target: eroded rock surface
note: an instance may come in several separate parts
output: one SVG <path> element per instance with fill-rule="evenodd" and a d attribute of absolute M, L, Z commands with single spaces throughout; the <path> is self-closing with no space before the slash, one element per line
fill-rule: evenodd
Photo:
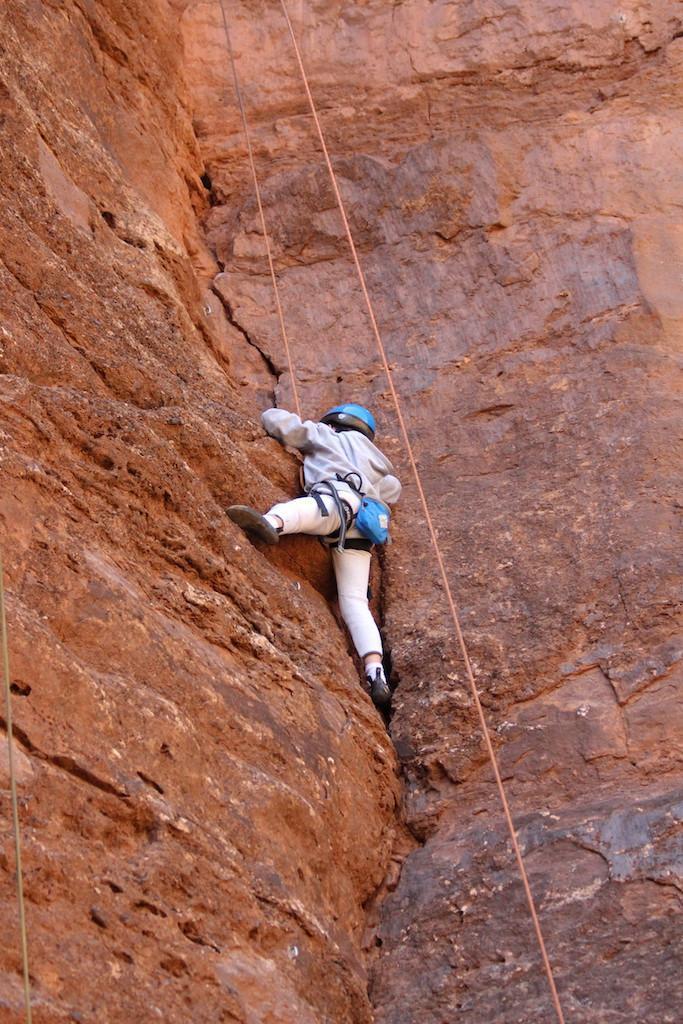
<path fill-rule="evenodd" d="M 297 542 L 265 556 L 226 520 L 223 509 L 237 499 L 265 505 L 295 490 L 296 465 L 258 426 L 258 406 L 235 378 L 230 359 L 249 346 L 206 285 L 218 271 L 200 237 L 196 217 L 209 205 L 183 77 L 178 12 L 162 2 L 36 3 L 11 0 L 0 13 L 0 422 L 0 519 L 6 569 L 34 1011 L 36 1022 L 369 1021 L 370 1013 L 361 944 L 365 904 L 381 883 L 391 854 L 399 793 L 393 751 L 383 725 L 361 689 L 347 643 L 328 606 L 329 572 L 320 547 Z M 1 744 L 0 1019 L 12 1023 L 23 1018 L 4 732 Z"/>
<path fill-rule="evenodd" d="M 29 917 L 37 1021 L 370 1021 L 363 950 L 369 947 L 377 1024 L 550 1020 L 552 1011 L 514 863 L 409 479 L 378 593 L 398 689 L 391 733 L 404 769 L 409 840 L 397 824 L 394 751 L 366 698 L 328 604 L 330 581 L 319 547 L 295 540 L 264 556 L 226 523 L 221 509 L 236 498 L 263 504 L 296 490 L 295 464 L 257 426 L 258 407 L 291 401 L 217 5 L 211 0 L 47 4 L 10 0 L 0 16 L 2 493 Z M 292 7 L 450 569 L 568 1020 L 631 1023 L 678 1020 L 680 1003 L 682 748 L 677 594 L 675 358 L 681 346 L 680 3 L 529 5 L 317 1 Z M 310 414 L 343 397 L 374 403 L 383 442 L 407 478 L 397 431 L 277 3 L 228 3 L 305 405 Z M 22 1020 L 9 830 L 3 825 L 1 1014 Z"/>
<path fill-rule="evenodd" d="M 304 51 L 434 512 L 517 822 L 567 1018 L 584 1021 L 676 1021 L 681 1001 L 681 644 L 677 626 L 680 538 L 678 533 L 676 366 L 682 335 L 680 194 L 682 13 L 680 4 L 533 4 L 523 8 L 482 3 L 329 4 L 292 5 Z M 421 847 L 406 859 L 399 884 L 383 905 L 373 983 L 376 1020 L 385 1024 L 551 1020 L 552 1010 L 525 904 L 419 512 L 408 482 L 393 546 L 384 560 L 385 625 L 398 687 L 391 731 L 406 774 L 406 818 Z M 382 440 L 407 475 L 393 415 L 277 3 L 229 5 L 285 305 L 296 336 L 295 353 L 310 414 L 343 397 L 372 403 L 380 411 Z M 244 150 L 216 13 L 209 3 L 188 3 L 184 17 L 189 73 L 201 112 L 197 131 L 215 192 L 206 232 L 223 270 L 214 283 L 238 321 L 282 370 L 283 361 L 253 197 L 242 175 Z M 285 404 L 292 398 L 286 376 L 280 373 L 277 397 Z"/>

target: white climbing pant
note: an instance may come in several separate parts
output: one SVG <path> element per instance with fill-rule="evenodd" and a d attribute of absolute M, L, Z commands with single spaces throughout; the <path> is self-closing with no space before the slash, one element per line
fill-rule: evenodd
<path fill-rule="evenodd" d="M 361 658 L 370 653 L 382 655 L 383 651 L 380 634 L 369 608 L 367 596 L 371 561 L 371 552 L 351 549 L 340 552 L 333 548 L 332 557 L 337 586 L 339 605 L 342 617 L 351 635 L 355 647 Z M 279 526 L 279 522 L 271 517 L 276 516 L 283 521 L 283 534 L 302 533 L 317 536 L 326 536 L 334 533 L 340 528 L 340 518 L 334 501 L 330 496 L 322 495 L 329 516 L 323 517 L 315 499 L 311 497 L 303 497 L 275 505 L 267 514 L 273 525 Z M 339 487 L 340 491 L 356 513 L 360 505 L 360 498 L 351 488 Z M 361 534 L 352 525 L 347 532 L 347 538 L 361 538 Z"/>

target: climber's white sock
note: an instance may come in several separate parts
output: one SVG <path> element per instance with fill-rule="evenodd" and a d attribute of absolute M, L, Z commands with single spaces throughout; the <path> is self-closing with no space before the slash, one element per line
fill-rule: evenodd
<path fill-rule="evenodd" d="M 381 675 L 381 679 L 386 682 L 383 666 L 381 662 L 374 662 L 366 665 L 365 668 L 365 673 L 368 678 L 373 679 L 376 677 L 376 673 L 379 668 Z"/>

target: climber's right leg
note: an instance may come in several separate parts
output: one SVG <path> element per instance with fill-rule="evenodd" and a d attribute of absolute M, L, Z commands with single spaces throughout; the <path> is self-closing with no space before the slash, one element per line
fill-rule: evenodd
<path fill-rule="evenodd" d="M 239 505 L 233 505 L 226 510 L 228 517 L 244 530 L 268 544 L 273 545 L 279 543 L 279 530 L 260 513 L 255 509 L 249 506 Z"/>
<path fill-rule="evenodd" d="M 318 536 L 324 536 L 335 532 L 340 526 L 339 516 L 333 499 L 325 496 L 324 501 L 329 515 L 323 517 L 318 504 L 313 497 L 304 497 L 277 504 L 264 515 L 252 507 L 240 505 L 230 506 L 227 510 L 228 517 L 243 529 L 269 544 L 278 544 L 280 534 L 302 533 Z"/>
<path fill-rule="evenodd" d="M 340 523 L 339 515 L 334 501 L 329 495 L 323 495 L 322 499 L 328 514 L 324 517 L 315 498 L 308 496 L 277 504 L 270 509 L 265 518 L 282 534 L 301 533 L 316 536 L 324 536 L 335 533 L 339 529 Z"/>

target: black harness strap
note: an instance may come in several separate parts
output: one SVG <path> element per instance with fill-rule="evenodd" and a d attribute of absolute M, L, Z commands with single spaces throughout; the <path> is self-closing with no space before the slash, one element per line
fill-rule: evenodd
<path fill-rule="evenodd" d="M 345 550 L 358 550 L 370 552 L 373 547 L 373 543 L 369 540 L 358 538 L 351 538 L 345 540 Z"/>
<path fill-rule="evenodd" d="M 309 496 L 313 497 L 317 504 L 322 517 L 326 519 L 329 515 L 327 508 L 319 490 L 311 489 Z"/>
<path fill-rule="evenodd" d="M 320 481 L 310 488 L 308 493 L 316 502 L 323 518 L 327 518 L 329 514 L 322 496 L 327 495 L 333 499 L 340 519 L 340 528 L 335 534 L 320 539 L 325 546 L 336 546 L 339 551 L 343 551 L 351 542 L 346 542 L 346 532 L 353 522 L 355 516 L 352 508 L 348 501 L 341 497 L 334 486 L 333 481 Z"/>
<path fill-rule="evenodd" d="M 352 471 L 344 475 L 337 473 L 336 476 L 336 480 L 346 484 L 359 495 L 364 496 L 362 488 L 363 481 L 360 472 L 356 471 Z M 358 484 L 354 483 L 357 478 Z"/>

